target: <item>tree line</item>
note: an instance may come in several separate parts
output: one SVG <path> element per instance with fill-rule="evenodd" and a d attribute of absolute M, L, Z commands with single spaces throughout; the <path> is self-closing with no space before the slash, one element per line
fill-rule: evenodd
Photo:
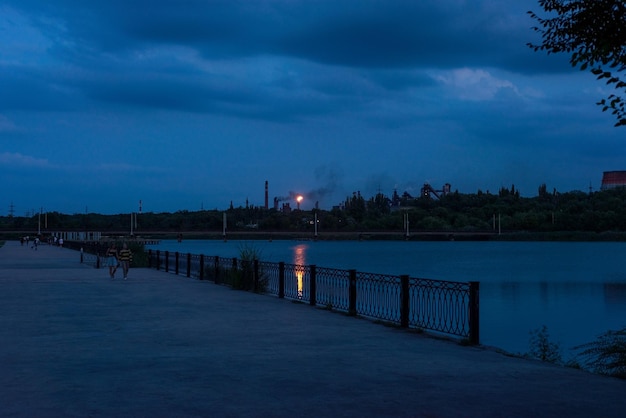
<path fill-rule="evenodd" d="M 379 193 L 369 198 L 357 193 L 347 197 L 341 205 L 330 210 L 295 210 L 283 211 L 256 206 L 232 207 L 226 210 L 179 211 L 172 213 L 156 213 L 150 212 L 138 214 L 131 227 L 131 214 L 104 215 L 95 213 L 69 214 L 49 212 L 42 216 L 0 217 L 0 230 L 25 232 L 84 231 L 114 232 L 128 234 L 133 230 L 140 235 L 156 232 L 180 233 L 191 232 L 218 232 L 223 230 L 225 213 L 228 231 L 252 231 L 313 233 L 317 219 L 317 231 L 324 232 L 402 232 L 409 229 L 411 233 L 426 232 L 543 232 L 626 232 L 626 188 L 621 188 L 592 192 L 573 191 L 562 193 L 550 190 L 543 183 L 534 197 L 522 197 L 515 188 L 501 188 L 497 194 L 479 191 L 473 194 L 465 194 L 457 191 L 438 196 L 411 196 L 407 193 L 400 195 L 394 192 L 391 197 Z"/>

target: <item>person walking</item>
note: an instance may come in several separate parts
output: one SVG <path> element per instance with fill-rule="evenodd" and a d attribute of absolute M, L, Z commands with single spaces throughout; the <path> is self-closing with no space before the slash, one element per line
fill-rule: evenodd
<path fill-rule="evenodd" d="M 118 253 L 115 242 L 112 242 L 107 250 L 106 255 L 107 261 L 107 265 L 109 268 L 109 274 L 111 279 L 114 279 L 117 268 L 119 266 Z"/>
<path fill-rule="evenodd" d="M 122 250 L 120 250 L 119 255 L 119 260 L 121 264 L 121 266 L 123 270 L 123 280 L 127 280 L 128 273 L 130 265 L 130 263 L 132 260 L 132 253 L 130 249 L 128 247 L 127 243 L 124 243 L 123 246 Z"/>

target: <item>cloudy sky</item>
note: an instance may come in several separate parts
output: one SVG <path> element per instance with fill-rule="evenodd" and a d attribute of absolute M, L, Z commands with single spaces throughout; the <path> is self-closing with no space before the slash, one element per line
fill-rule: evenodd
<path fill-rule="evenodd" d="M 270 207 L 275 196 L 287 201 L 294 192 L 306 195 L 302 207 L 330 209 L 356 190 L 368 198 L 379 191 L 390 196 L 394 190 L 416 194 L 426 181 L 438 189 L 447 183 L 463 194 L 514 186 L 525 196 L 534 196 L 542 182 L 559 191 L 599 189 L 603 171 L 626 169 L 626 128 L 613 128 L 614 119 L 594 104 L 607 94 L 607 88 L 591 74 L 570 68 L 567 57 L 532 52 L 525 43 L 538 40 L 526 11 L 541 11 L 535 0 L 323 0 L 315 1 L 271 0 L 246 1 L 222 0 L 150 1 L 137 0 L 0 0 L 0 213 L 22 215 L 34 211 L 125 213 L 137 210 L 141 199 L 143 212 L 213 209 L 264 204 L 264 183 L 269 182 Z"/>

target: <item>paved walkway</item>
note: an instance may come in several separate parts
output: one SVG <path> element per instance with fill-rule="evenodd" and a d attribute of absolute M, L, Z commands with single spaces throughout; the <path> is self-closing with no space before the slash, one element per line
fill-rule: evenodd
<path fill-rule="evenodd" d="M 0 250 L 0 417 L 589 417 L 624 417 L 626 413 L 626 381 L 595 375 L 586 372 L 508 356 L 480 347 L 468 347 L 280 299 L 233 290 L 215 284 L 148 269 L 132 269 L 128 281 L 108 279 L 108 271 L 80 264 L 78 252 L 43 245 L 36 251 L 9 241 Z"/>

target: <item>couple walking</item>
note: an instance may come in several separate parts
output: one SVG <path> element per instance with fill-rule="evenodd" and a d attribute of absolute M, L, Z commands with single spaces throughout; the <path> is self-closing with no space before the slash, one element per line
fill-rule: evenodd
<path fill-rule="evenodd" d="M 109 268 L 109 274 L 111 279 L 114 279 L 117 268 L 121 266 L 123 270 L 123 276 L 124 280 L 127 280 L 128 272 L 132 258 L 132 252 L 128 248 L 126 243 L 123 244 L 123 248 L 118 252 L 115 242 L 112 242 L 106 253 L 107 261 L 107 265 Z"/>

